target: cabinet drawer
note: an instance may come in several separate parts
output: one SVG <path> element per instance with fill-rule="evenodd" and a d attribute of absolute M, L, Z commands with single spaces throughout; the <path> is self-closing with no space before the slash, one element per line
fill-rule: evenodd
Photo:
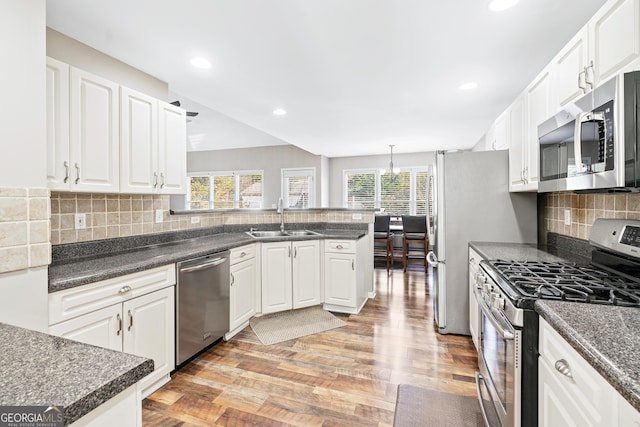
<path fill-rule="evenodd" d="M 231 248 L 230 255 L 230 265 L 233 265 L 239 262 L 249 259 L 255 258 L 256 254 L 256 244 L 252 244 L 232 249 Z"/>
<path fill-rule="evenodd" d="M 118 303 L 176 284 L 175 267 L 174 263 L 169 265 L 135 273 L 49 294 L 49 324 L 51 325 Z"/>
<path fill-rule="evenodd" d="M 356 254 L 356 240 L 325 240 L 325 252 L 343 253 L 347 253 Z"/>
<path fill-rule="evenodd" d="M 611 408 L 615 408 L 617 393 L 609 383 L 581 356 L 545 321 L 541 319 L 539 338 L 541 364 L 546 364 L 558 383 L 563 387 L 567 395 L 571 396 L 579 410 L 597 425 L 610 425 L 608 419 L 611 414 Z M 555 365 L 559 361 L 570 368 L 570 376 L 562 374 Z"/>

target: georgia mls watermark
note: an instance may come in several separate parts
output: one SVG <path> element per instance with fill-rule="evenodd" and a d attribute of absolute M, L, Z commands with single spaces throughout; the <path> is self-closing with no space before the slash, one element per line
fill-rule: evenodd
<path fill-rule="evenodd" d="M 0 406 L 0 427 L 60 427 L 64 426 L 64 407 L 60 406 Z"/>

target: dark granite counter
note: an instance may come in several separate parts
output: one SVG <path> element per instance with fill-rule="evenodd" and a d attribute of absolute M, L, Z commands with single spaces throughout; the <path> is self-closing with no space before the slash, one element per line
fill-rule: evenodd
<path fill-rule="evenodd" d="M 553 247 L 539 247 L 534 244 L 504 243 L 486 242 L 471 242 L 468 244 L 481 256 L 486 260 L 503 260 L 526 261 L 563 262 L 568 262 L 575 263 L 579 265 L 589 265 L 590 259 L 570 250 L 565 250 Z"/>
<path fill-rule="evenodd" d="M 0 406 L 23 406 L 27 405 L 44 406 L 50 405 L 65 406 L 65 425 L 72 423 L 134 384 L 153 371 L 153 360 L 131 355 L 0 323 L 0 340 L 2 348 L 0 352 Z"/>
<path fill-rule="evenodd" d="M 327 228 L 313 224 L 308 229 L 321 234 L 315 235 L 254 238 L 239 229 L 248 230 L 250 225 L 228 227 L 228 233 L 220 228 L 215 228 L 215 234 L 194 236 L 193 232 L 171 233 L 172 240 L 168 240 L 166 235 L 159 235 L 154 239 L 148 236 L 135 236 L 130 238 L 81 243 L 59 248 L 54 247 L 54 261 L 49 267 L 49 293 L 87 284 L 186 260 L 192 258 L 226 250 L 252 243 L 264 241 L 281 241 L 337 238 L 355 240 L 364 236 L 367 232 L 367 228 L 356 229 L 354 225 L 350 228 L 343 228 L 335 224 L 329 224 Z M 267 226 L 263 225 L 260 229 L 267 230 Z M 136 242 L 145 246 L 135 246 Z"/>
<path fill-rule="evenodd" d="M 536 302 L 535 309 L 551 326 L 633 406 L 640 411 L 640 344 L 640 310 L 636 308 L 542 300 Z"/>

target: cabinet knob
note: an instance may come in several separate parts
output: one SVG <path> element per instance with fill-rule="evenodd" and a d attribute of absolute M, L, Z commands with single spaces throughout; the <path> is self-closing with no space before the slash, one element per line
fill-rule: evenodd
<path fill-rule="evenodd" d="M 555 369 L 562 374 L 567 377 L 572 378 L 571 368 L 570 367 L 568 363 L 565 359 L 561 359 L 555 362 Z"/>
<path fill-rule="evenodd" d="M 246 255 L 246 254 L 244 251 L 240 253 L 240 257 L 245 257 Z"/>
<path fill-rule="evenodd" d="M 117 292 L 121 295 L 126 294 L 126 293 L 131 291 L 133 289 L 129 286 L 124 286 Z"/>
<path fill-rule="evenodd" d="M 344 248 L 343 245 L 339 244 L 335 247 L 338 249 L 343 249 Z"/>

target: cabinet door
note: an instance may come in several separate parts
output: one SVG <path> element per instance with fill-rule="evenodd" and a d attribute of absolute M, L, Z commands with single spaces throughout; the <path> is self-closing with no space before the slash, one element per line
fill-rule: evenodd
<path fill-rule="evenodd" d="M 264 314 L 287 310 L 292 308 L 292 299 L 291 242 L 262 243 L 262 313 Z"/>
<path fill-rule="evenodd" d="M 524 169 L 524 148 L 526 137 L 526 112 L 525 108 L 524 95 L 521 95 L 512 105 L 509 111 L 510 116 L 509 137 L 510 141 L 509 148 L 509 167 L 510 191 L 520 191 L 524 185 L 523 173 Z"/>
<path fill-rule="evenodd" d="M 594 420 L 584 413 L 580 409 L 572 399 L 571 396 L 558 380 L 553 368 L 544 360 L 540 357 L 539 362 L 538 385 L 538 418 L 540 427 L 572 426 L 579 427 L 595 426 Z"/>
<path fill-rule="evenodd" d="M 618 397 L 618 427 L 640 427 L 640 412 L 633 407 L 627 400 L 620 395 Z"/>
<path fill-rule="evenodd" d="M 325 303 L 342 306 L 355 307 L 356 303 L 356 286 L 355 255 L 351 254 L 335 253 L 325 253 Z"/>
<path fill-rule="evenodd" d="M 231 279 L 230 284 L 230 330 L 233 331 L 251 318 L 256 312 L 255 308 L 256 288 L 256 259 L 254 258 L 230 266 Z"/>
<path fill-rule="evenodd" d="M 607 2 L 607 6 L 598 11 L 589 22 L 589 42 L 590 60 L 593 60 L 593 69 L 589 79 L 593 81 L 595 85 L 612 77 L 628 65 L 640 58 L 640 0 L 619 0 L 611 2 Z M 638 68 L 634 66 L 629 68 Z"/>
<path fill-rule="evenodd" d="M 480 319 L 480 313 L 478 304 L 475 295 L 475 276 L 479 268 L 480 257 L 476 252 L 469 248 L 469 306 L 470 332 L 473 342 L 477 350 L 479 346 L 479 339 L 481 326 Z"/>
<path fill-rule="evenodd" d="M 47 145 L 47 181 L 49 189 L 60 190 L 69 190 L 69 178 L 69 65 L 51 58 L 47 58 L 46 73 L 46 89 Z"/>
<path fill-rule="evenodd" d="M 54 325 L 50 326 L 49 331 L 50 334 L 113 350 L 122 351 L 123 321 L 121 312 L 122 304 L 115 304 Z"/>
<path fill-rule="evenodd" d="M 300 308 L 321 304 L 321 298 L 320 247 L 318 239 L 310 241 L 300 241 L 292 243 L 293 251 L 293 265 L 292 270 L 293 278 L 293 309 Z"/>
<path fill-rule="evenodd" d="M 159 154 L 158 158 L 160 178 L 160 185 L 162 193 L 169 194 L 186 194 L 186 111 L 180 108 L 164 102 L 159 102 Z"/>
<path fill-rule="evenodd" d="M 585 93 L 581 87 L 586 88 L 586 77 L 584 68 L 587 64 L 587 37 L 588 33 L 586 25 L 560 52 L 553 61 L 554 94 L 555 98 L 554 103 L 554 113 L 561 109 L 563 106 L 571 102 Z"/>
<path fill-rule="evenodd" d="M 122 304 L 124 338 L 123 351 L 140 356 L 153 359 L 154 363 L 154 375 L 147 377 L 141 381 L 142 389 L 146 383 L 156 380 L 158 375 L 167 374 L 175 368 L 175 287 L 171 286 L 127 301 Z"/>
<path fill-rule="evenodd" d="M 151 193 L 159 186 L 158 157 L 158 101 L 152 97 L 121 86 L 120 91 L 120 127 L 121 131 L 120 140 L 120 191 L 124 193 Z"/>
<path fill-rule="evenodd" d="M 507 111 L 497 118 L 494 125 L 494 134 L 493 141 L 492 145 L 490 149 L 495 150 L 504 150 L 509 148 L 509 112 Z"/>
<path fill-rule="evenodd" d="M 71 67 L 70 94 L 70 146 L 71 190 L 76 191 L 105 192 L 119 193 L 119 89 L 117 84 L 78 69 Z"/>
<path fill-rule="evenodd" d="M 528 117 L 527 124 L 527 136 L 524 149 L 524 169 L 525 187 L 531 190 L 536 190 L 539 175 L 538 166 L 539 149 L 538 140 L 538 125 L 550 117 L 550 92 L 551 88 L 549 70 L 544 70 L 527 90 L 527 113 Z"/>

